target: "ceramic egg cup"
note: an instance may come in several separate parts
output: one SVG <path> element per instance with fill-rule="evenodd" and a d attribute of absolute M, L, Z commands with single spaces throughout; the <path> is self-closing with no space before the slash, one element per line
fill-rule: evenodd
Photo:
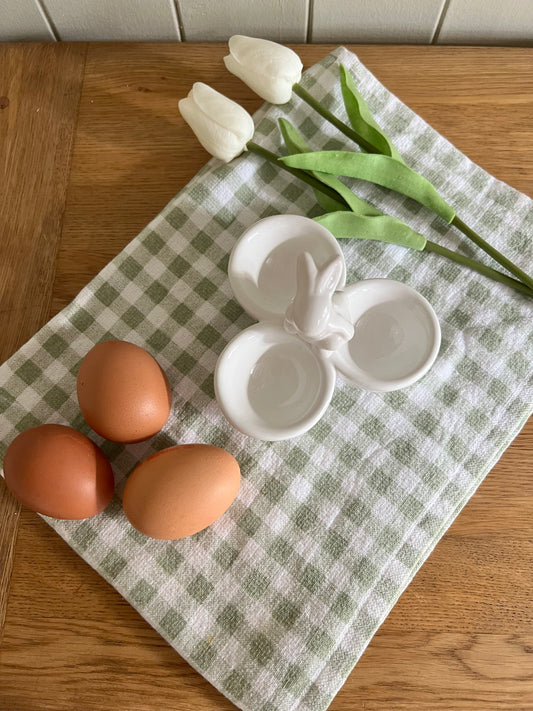
<path fill-rule="evenodd" d="M 440 346 L 440 327 L 434 311 L 426 299 L 408 285 L 388 279 L 369 279 L 347 286 L 345 262 L 337 241 L 327 229 L 308 218 L 296 215 L 276 215 L 259 221 L 246 231 L 236 244 L 230 257 L 228 275 L 235 298 L 248 313 L 259 321 L 236 336 L 221 353 L 215 369 L 215 394 L 221 410 L 232 425 L 245 434 L 266 441 L 290 439 L 307 431 L 322 417 L 333 396 L 337 373 L 346 381 L 365 390 L 385 392 L 407 387 L 421 378 L 435 362 Z"/>

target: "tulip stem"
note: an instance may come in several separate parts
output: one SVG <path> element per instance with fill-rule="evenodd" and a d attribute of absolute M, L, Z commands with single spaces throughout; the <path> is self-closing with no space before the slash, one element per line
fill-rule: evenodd
<path fill-rule="evenodd" d="M 314 109 L 318 113 L 345 135 L 356 143 L 367 152 L 372 153 L 377 153 L 376 148 L 369 143 L 355 131 L 339 119 L 300 85 L 297 83 L 293 85 L 293 92 Z"/>
<path fill-rule="evenodd" d="M 245 145 L 249 151 L 258 155 L 275 164 L 278 168 L 282 168 L 293 175 L 330 198 L 346 204 L 346 209 L 349 209 L 346 201 L 334 190 L 322 183 L 307 172 L 303 170 L 286 166 L 282 163 L 278 161 L 278 156 L 252 141 L 250 141 Z"/>
<path fill-rule="evenodd" d="M 428 240 L 424 249 L 429 252 L 433 252 L 475 271 L 493 280 L 510 287 L 523 294 L 533 298 L 533 290 L 520 281 L 514 279 L 471 258 L 455 252 Z M 278 156 L 252 141 L 247 144 L 248 150 L 264 158 L 278 167 L 283 169 L 325 194 L 338 200 L 340 196 L 336 193 L 304 171 L 286 166 L 278 161 Z"/>
<path fill-rule="evenodd" d="M 462 233 L 494 259 L 506 269 L 513 274 L 531 290 L 533 290 L 533 279 L 495 248 L 487 242 L 479 235 L 467 225 L 456 215 L 452 221 L 451 224 L 457 227 Z"/>
<path fill-rule="evenodd" d="M 506 275 L 471 258 L 448 249 L 438 244 L 428 240 L 424 248 L 425 251 L 436 253 L 473 270 L 493 280 L 510 287 L 523 294 L 533 298 L 533 290 L 520 281 Z"/>
<path fill-rule="evenodd" d="M 459 218 L 455 216 L 451 223 L 469 239 L 502 266 L 519 279 L 531 290 L 533 290 L 533 278 L 526 273 L 485 240 Z M 372 153 L 380 152 L 355 131 L 339 119 L 303 88 L 300 84 L 295 83 L 292 91 L 345 135 L 367 152 Z"/>

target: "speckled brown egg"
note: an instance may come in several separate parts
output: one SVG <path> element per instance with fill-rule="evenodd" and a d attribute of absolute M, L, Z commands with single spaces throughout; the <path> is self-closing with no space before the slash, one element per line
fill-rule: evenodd
<path fill-rule="evenodd" d="M 200 444 L 189 444 L 167 448 L 147 458 L 136 467 L 127 480 L 123 495 L 123 507 L 128 520 L 137 530 L 150 537 L 167 540 L 184 538 L 202 530 L 218 519 L 229 507 L 237 495 L 240 484 L 240 468 L 234 457 L 226 451 L 215 446 Z"/>
<path fill-rule="evenodd" d="M 44 424 L 27 430 L 18 435 L 8 447 L 3 464 L 5 481 L 9 489 L 22 504 L 39 513 L 59 519 L 84 519 L 95 515 L 105 509 L 111 500 L 114 490 L 114 478 L 110 463 L 98 446 L 83 434 L 69 427 L 55 424 Z"/>
<path fill-rule="evenodd" d="M 77 391 L 79 406 L 86 421 L 97 433 L 114 442 L 129 443 L 142 441 L 154 435 L 163 427 L 169 416 L 171 408 L 171 393 L 167 378 L 156 360 L 142 348 L 126 341 L 113 340 L 102 342 L 93 347 L 83 359 L 77 376 Z"/>

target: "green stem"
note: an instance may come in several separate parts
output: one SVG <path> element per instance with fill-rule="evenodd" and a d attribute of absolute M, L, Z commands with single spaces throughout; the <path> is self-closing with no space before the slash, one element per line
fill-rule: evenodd
<path fill-rule="evenodd" d="M 346 201 L 334 190 L 319 181 L 307 172 L 300 169 L 288 167 L 278 161 L 278 156 L 252 141 L 249 141 L 246 145 L 247 149 L 273 163 L 279 168 L 283 168 L 296 177 L 297 177 L 325 195 L 338 202 L 340 201 L 346 204 L 346 209 L 349 209 Z"/>
<path fill-rule="evenodd" d="M 335 126 L 336 128 L 366 151 L 370 153 L 377 153 L 376 149 L 355 131 L 339 119 L 331 112 L 327 109 L 299 84 L 295 83 L 292 88 L 294 93 L 296 94 L 324 118 Z"/>
<path fill-rule="evenodd" d="M 489 278 L 506 285 L 520 292 L 533 298 L 533 291 L 522 283 L 469 257 L 462 255 L 430 241 L 426 241 L 425 251 L 436 253 L 460 264 L 468 267 Z M 247 144 L 248 150 L 264 158 L 270 162 L 292 174 L 329 197 L 339 200 L 338 193 L 314 178 L 304 171 L 288 167 L 278 161 L 278 156 L 252 141 Z"/>
<path fill-rule="evenodd" d="M 465 223 L 456 215 L 452 221 L 451 224 L 457 227 L 462 233 L 494 259 L 506 269 L 513 274 L 531 290 L 533 290 L 533 279 L 495 248 L 488 243 Z"/>
<path fill-rule="evenodd" d="M 514 279 L 471 258 L 455 252 L 428 240 L 425 246 L 425 251 L 433 252 L 447 258 L 471 269 L 489 278 L 512 288 L 521 293 L 533 298 L 533 290 L 520 281 Z"/>
<path fill-rule="evenodd" d="M 531 290 L 533 290 L 533 279 L 526 273 L 480 236 L 459 218 L 455 216 L 451 223 L 456 227 L 469 239 L 473 242 L 502 266 L 519 279 Z M 354 130 L 340 120 L 331 112 L 324 107 L 310 94 L 299 84 L 293 84 L 293 92 L 298 96 L 345 135 L 351 139 L 367 152 L 372 153 L 378 153 L 377 149 L 370 144 Z"/>

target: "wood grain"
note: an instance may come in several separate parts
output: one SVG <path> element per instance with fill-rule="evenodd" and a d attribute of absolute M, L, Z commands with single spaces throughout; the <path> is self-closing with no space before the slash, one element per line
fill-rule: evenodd
<path fill-rule="evenodd" d="M 70 162 L 85 60 L 85 46 L 23 45 L 2 45 L 0 51 L 0 163 L 4 172 L 0 195 L 0 362 L 4 361 L 49 319 L 54 275 L 70 168 Z M 17 526 L 20 508 L 0 480 L 0 641 L 2 634 Z"/>
<path fill-rule="evenodd" d="M 407 589 L 331 705 L 331 711 L 447 710 L 452 711 L 533 710 L 533 607 L 532 602 L 533 521 L 533 424 L 531 420 L 475 494 Z M 71 117 L 75 140 L 56 266 L 42 287 L 53 292 L 49 316 L 64 306 L 165 204 L 195 173 L 207 159 L 176 112 L 177 99 L 185 94 L 194 80 L 206 81 L 254 111 L 261 101 L 222 68 L 222 45 L 97 45 L 89 45 L 78 119 Z M 97 711 L 175 709 L 182 711 L 229 711 L 235 707 L 183 661 L 110 586 L 93 571 L 38 517 L 23 509 L 16 547 L 0 666 L 0 709 L 20 711 Z M 533 196 L 533 137 L 530 118 L 533 112 L 533 50 L 430 47 L 372 47 L 352 48 L 383 83 L 487 171 Z M 325 56 L 331 46 L 296 46 L 306 66 Z M 32 333 L 19 310 L 3 322 L 5 331 Z M 23 257 L 13 268 L 23 279 L 24 249 L 32 250 L 31 239 L 20 237 Z M 32 102 L 38 87 L 26 87 L 26 102 Z M 24 172 L 20 172 L 16 183 L 24 185 Z M 47 74 L 43 83 L 60 80 Z M 56 205 L 59 197 L 45 197 Z"/>
<path fill-rule="evenodd" d="M 17 535 L 19 518 L 21 510 L 21 506 L 10 493 L 2 480 L 0 483 L 0 645 L 2 642 L 3 632 L 10 589 L 12 569 L 15 550 L 15 543 Z"/>

